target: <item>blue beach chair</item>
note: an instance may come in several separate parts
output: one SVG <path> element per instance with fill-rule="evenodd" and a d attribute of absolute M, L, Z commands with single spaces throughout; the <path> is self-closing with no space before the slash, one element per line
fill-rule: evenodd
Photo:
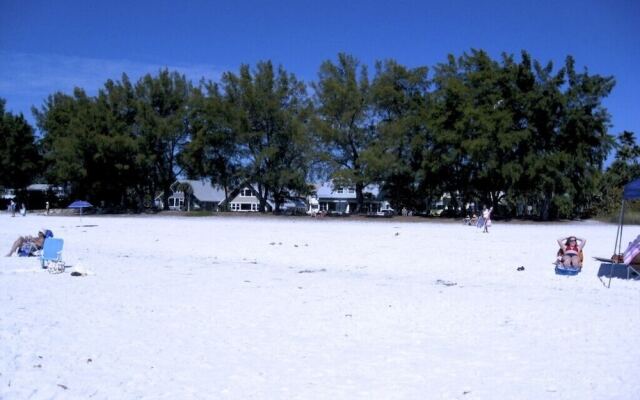
<path fill-rule="evenodd" d="M 63 239 L 50 237 L 45 240 L 42 252 L 40 258 L 42 268 L 46 268 L 50 262 L 58 262 L 62 261 L 62 257 Z"/>

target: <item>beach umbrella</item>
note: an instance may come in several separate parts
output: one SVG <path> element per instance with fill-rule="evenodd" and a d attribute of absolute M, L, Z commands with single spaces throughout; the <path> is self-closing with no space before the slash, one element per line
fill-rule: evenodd
<path fill-rule="evenodd" d="M 614 247 L 614 255 L 622 254 L 622 235 L 624 223 L 625 205 L 626 201 L 640 200 L 640 178 L 637 178 L 624 186 L 621 204 L 621 208 L 617 233 L 616 240 Z M 613 276 L 613 263 L 611 263 L 608 286 L 610 289 L 612 274 Z M 640 272 L 630 265 L 627 265 L 627 270 L 631 269 L 636 273 Z M 615 260 L 615 264 L 621 261 Z"/>
<path fill-rule="evenodd" d="M 94 206 L 90 203 L 86 201 L 82 200 L 77 200 L 73 202 L 66 208 L 76 209 L 80 209 L 80 213 L 82 216 L 83 209 L 86 208 L 90 208 Z"/>

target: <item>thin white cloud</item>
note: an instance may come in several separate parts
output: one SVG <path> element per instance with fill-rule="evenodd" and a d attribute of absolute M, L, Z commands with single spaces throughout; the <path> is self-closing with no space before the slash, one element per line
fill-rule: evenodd
<path fill-rule="evenodd" d="M 120 60 L 91 58 L 45 54 L 14 53 L 0 52 L 0 97 L 7 99 L 7 109 L 29 115 L 31 105 L 40 106 L 47 96 L 58 91 L 70 94 L 75 87 L 83 88 L 90 95 L 95 95 L 108 79 L 119 80 L 125 72 L 132 82 L 136 82 L 139 78 L 149 73 L 153 75 L 157 74 L 160 69 L 166 68 L 171 71 L 176 71 L 183 74 L 196 85 L 201 79 L 217 81 L 223 72 L 214 66 L 202 65 L 172 65 L 147 63 L 129 60 Z"/>

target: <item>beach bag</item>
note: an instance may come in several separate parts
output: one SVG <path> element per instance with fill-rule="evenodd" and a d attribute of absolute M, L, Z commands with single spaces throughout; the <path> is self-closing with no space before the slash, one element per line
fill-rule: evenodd
<path fill-rule="evenodd" d="M 630 242 L 628 246 L 623 255 L 625 265 L 626 264 L 631 264 L 638 255 L 640 255 L 640 236 L 639 236 L 632 242 Z"/>
<path fill-rule="evenodd" d="M 47 269 L 50 274 L 59 274 L 64 272 L 65 270 L 65 265 L 64 261 L 60 260 L 55 261 L 51 260 L 53 261 L 47 261 L 45 268 Z"/>

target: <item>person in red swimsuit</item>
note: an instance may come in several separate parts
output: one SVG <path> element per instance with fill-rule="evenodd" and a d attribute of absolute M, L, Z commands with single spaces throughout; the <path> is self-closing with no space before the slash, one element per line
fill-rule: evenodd
<path fill-rule="evenodd" d="M 580 253 L 586 243 L 585 239 L 574 237 L 576 236 L 570 236 L 566 238 L 561 238 L 557 240 L 558 243 L 563 252 L 563 256 L 562 258 L 564 266 L 572 266 L 577 267 L 581 266 L 580 263 Z"/>

